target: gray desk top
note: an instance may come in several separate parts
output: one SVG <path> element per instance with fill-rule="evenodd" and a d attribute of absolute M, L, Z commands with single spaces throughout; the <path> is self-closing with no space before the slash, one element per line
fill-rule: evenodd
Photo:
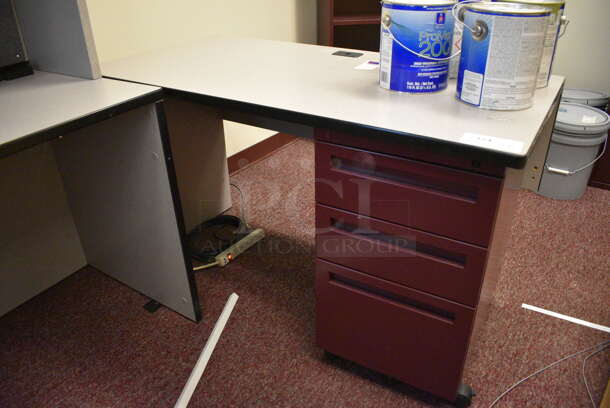
<path fill-rule="evenodd" d="M 108 77 L 155 85 L 173 90 L 257 106 L 264 110 L 270 108 L 318 118 L 330 119 L 400 135 L 417 136 L 433 140 L 473 146 L 513 157 L 523 157 L 528 154 L 549 111 L 563 84 L 563 77 L 553 76 L 548 88 L 536 91 L 534 107 L 523 111 L 509 112 L 488 111 L 469 106 L 454 99 L 455 81 L 451 81 L 447 90 L 438 93 L 413 95 L 389 92 L 378 87 L 378 70 L 358 70 L 354 68 L 368 60 L 378 60 L 378 54 L 367 52 L 359 59 L 331 56 L 335 48 L 262 40 L 220 37 L 209 39 L 194 45 L 152 52 L 102 64 L 102 74 Z"/>
<path fill-rule="evenodd" d="M 161 94 L 160 89 L 156 87 L 106 79 L 89 80 L 36 71 L 34 75 L 14 80 L 0 82 L 0 157 L 52 138 L 47 136 L 55 130 L 61 131 L 96 115 L 101 121 L 104 111 L 138 101 L 143 103 L 142 98 L 159 99 Z"/>

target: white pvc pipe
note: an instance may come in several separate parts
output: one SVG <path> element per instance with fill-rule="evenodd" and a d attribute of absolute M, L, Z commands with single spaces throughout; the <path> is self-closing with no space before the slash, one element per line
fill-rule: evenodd
<path fill-rule="evenodd" d="M 526 304 L 522 304 L 522 307 L 529 310 L 548 315 L 557 318 L 581 325 L 598 330 L 610 333 L 610 327 L 608 327 L 586 321 L 569 316 L 554 312 L 541 308 L 534 306 Z"/>
<path fill-rule="evenodd" d="M 201 378 L 214 349 L 239 297 L 237 294 L 233 293 L 229 298 L 218 320 L 215 325 L 213 330 L 205 345 L 195 366 L 192 371 L 190 376 L 177 401 L 174 408 L 186 408 Z"/>

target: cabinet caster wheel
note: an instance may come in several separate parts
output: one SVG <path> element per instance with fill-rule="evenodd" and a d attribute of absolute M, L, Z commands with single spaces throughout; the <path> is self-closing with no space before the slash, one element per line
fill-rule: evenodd
<path fill-rule="evenodd" d="M 469 386 L 465 384 L 461 384 L 458 389 L 456 400 L 454 405 L 458 408 L 465 408 L 470 406 L 472 399 L 476 394 L 473 389 Z"/>
<path fill-rule="evenodd" d="M 327 351 L 324 351 L 323 356 L 324 359 L 330 362 L 333 362 L 338 360 L 339 358 L 338 356 L 334 354 Z"/>

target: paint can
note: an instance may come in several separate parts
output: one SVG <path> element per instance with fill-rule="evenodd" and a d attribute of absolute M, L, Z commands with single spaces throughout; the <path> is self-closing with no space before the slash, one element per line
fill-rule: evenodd
<path fill-rule="evenodd" d="M 532 106 L 548 22 L 550 10 L 542 7 L 521 4 L 481 2 L 464 6 L 463 20 L 465 25 L 457 84 L 457 98 L 464 102 L 484 109 L 501 110 L 522 110 Z"/>
<path fill-rule="evenodd" d="M 451 51 L 454 22 L 452 10 L 456 0 L 382 0 L 382 5 L 380 51 L 380 86 L 385 89 L 402 92 L 421 93 L 441 91 L 447 87 L 449 60 Z"/>
<path fill-rule="evenodd" d="M 562 24 L 566 22 L 564 18 L 565 4 L 565 0 L 493 0 L 499 1 L 526 4 L 550 8 L 551 12 L 548 24 L 541 63 L 537 81 L 537 88 L 543 88 L 547 86 L 552 72 L 553 63 Z"/>
<path fill-rule="evenodd" d="M 451 55 L 455 55 L 461 51 L 462 42 L 463 34 L 463 25 L 455 22 L 452 43 L 452 48 Z M 458 75 L 458 72 L 460 60 L 459 58 L 451 58 L 449 65 L 449 79 L 456 79 Z M 457 0 L 461 3 L 470 0 Z"/>

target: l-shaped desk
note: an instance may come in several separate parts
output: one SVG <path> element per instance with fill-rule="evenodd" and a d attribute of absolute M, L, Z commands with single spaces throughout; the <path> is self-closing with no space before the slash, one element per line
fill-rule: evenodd
<path fill-rule="evenodd" d="M 196 45 L 153 52 L 103 64 L 103 74 L 108 78 L 163 88 L 165 113 L 178 190 L 186 231 L 230 206 L 222 118 L 316 139 L 316 338 L 323 349 L 384 373 L 449 400 L 457 399 L 467 350 L 483 322 L 501 263 L 514 205 L 515 192 L 522 187 L 537 189 L 564 81 L 555 75 L 547 88 L 536 91 L 533 108 L 516 112 L 485 111 L 459 102 L 454 97 L 454 82 L 447 90 L 433 94 L 411 95 L 388 92 L 377 85 L 377 71 L 355 69 L 366 60 L 378 60 L 378 54 L 365 52 L 357 59 L 331 55 L 337 49 L 299 44 L 235 38 L 212 38 Z M 368 251 L 351 251 L 364 245 Z"/>
<path fill-rule="evenodd" d="M 201 316 L 189 258 L 184 251 L 181 240 L 185 236 L 163 111 L 161 88 L 106 79 L 90 80 L 36 71 L 34 75 L 0 83 L 0 226 L 0 316 L 79 269 L 89 264 L 193 320 L 198 320 Z"/>

